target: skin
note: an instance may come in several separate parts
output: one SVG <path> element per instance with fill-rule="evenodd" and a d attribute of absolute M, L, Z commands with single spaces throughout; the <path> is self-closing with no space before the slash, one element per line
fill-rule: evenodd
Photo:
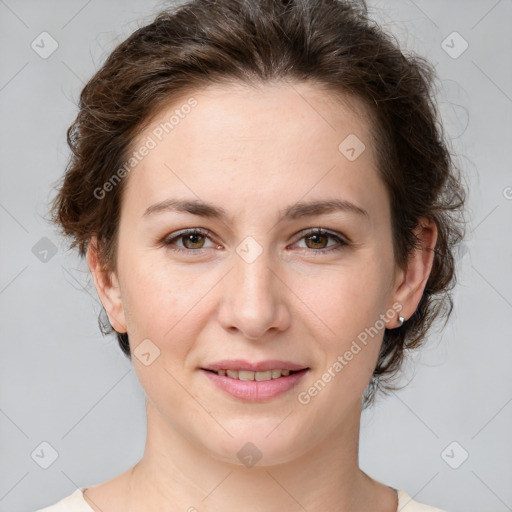
<path fill-rule="evenodd" d="M 397 269 L 393 257 L 389 198 L 376 170 L 376 161 L 364 108 L 353 98 L 341 104 L 313 85 L 276 83 L 254 88 L 234 84 L 210 86 L 192 94 L 199 104 L 130 172 L 121 210 L 117 271 L 106 271 L 98 258 L 94 236 L 86 256 L 100 298 L 116 331 L 128 332 L 132 351 L 148 337 L 161 353 L 148 367 L 133 356 L 133 365 L 147 398 L 147 436 L 144 456 L 133 468 L 105 483 L 89 487 L 83 496 L 94 511 L 189 510 L 303 511 L 335 510 L 396 512 L 398 499 L 392 490 L 359 470 L 358 453 L 361 399 L 376 364 L 384 328 L 305 406 L 297 400 L 298 393 L 311 387 L 364 330 L 390 310 L 384 326 L 390 329 L 398 326 L 398 315 L 409 318 L 418 306 L 432 265 L 437 232 L 435 225 L 422 219 L 417 231 L 425 250 L 415 252 L 405 270 Z M 199 368 L 214 361 L 233 358 L 255 361 L 270 359 L 289 360 L 311 368 L 296 388 L 259 404 L 234 398 L 214 387 Z M 337 212 L 278 222 L 279 211 L 300 201 L 344 199 L 368 211 L 368 217 L 349 212 Z M 222 220 L 171 211 L 143 217 L 147 207 L 168 198 L 199 199 L 223 207 L 230 218 Z M 355 134 L 367 147 L 358 158 L 350 162 L 337 147 L 349 134 Z M 315 239 L 300 233 L 318 226 L 348 238 L 351 244 L 323 254 L 319 250 L 339 246 L 337 240 L 326 236 Z M 134 144 L 135 149 L 189 97 L 160 111 Z M 206 228 L 212 235 L 189 241 L 181 237 L 168 247 L 159 242 L 185 228 Z M 235 250 L 248 235 L 260 244 L 262 253 L 249 264 Z M 253 468 L 244 467 L 236 453 L 250 440 L 263 455 Z M 189 253 L 176 253 L 171 247 L 178 247 Z M 392 309 L 393 304 L 400 304 L 400 313 Z"/>

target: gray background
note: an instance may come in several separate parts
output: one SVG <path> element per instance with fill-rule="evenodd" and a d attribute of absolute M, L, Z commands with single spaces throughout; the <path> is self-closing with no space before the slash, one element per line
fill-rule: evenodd
<path fill-rule="evenodd" d="M 1 235 L 0 272 L 1 343 L 0 372 L 0 511 L 31 511 L 55 502 L 78 488 L 105 481 L 135 464 L 143 452 L 145 436 L 144 394 L 131 367 L 112 338 L 103 338 L 96 325 L 100 304 L 88 278 L 86 264 L 69 252 L 52 227 L 43 220 L 56 180 L 62 175 L 68 154 L 64 133 L 75 116 L 78 93 L 114 46 L 141 24 L 148 22 L 164 2 L 79 0 L 59 1 L 0 0 L 0 223 Z M 468 239 L 459 257 L 460 275 L 453 318 L 443 332 L 433 332 L 424 350 L 414 356 L 404 370 L 403 383 L 411 382 L 362 416 L 360 467 L 376 479 L 409 492 L 415 499 L 454 512 L 499 512 L 512 510 L 512 290 L 512 149 L 511 0 L 459 1 L 394 0 L 370 3 L 371 12 L 400 40 L 403 47 L 421 53 L 434 62 L 441 79 L 439 94 L 444 121 L 470 186 Z M 30 46 L 45 30 L 59 43 L 56 52 L 44 59 Z M 51 463 L 51 449 L 41 443 L 47 441 L 59 456 L 46 470 L 40 466 Z M 457 31 L 470 46 L 459 56 L 465 42 L 452 32 Z"/>

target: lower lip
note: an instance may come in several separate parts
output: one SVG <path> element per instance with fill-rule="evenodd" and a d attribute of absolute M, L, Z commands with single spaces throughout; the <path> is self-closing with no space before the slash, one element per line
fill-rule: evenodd
<path fill-rule="evenodd" d="M 292 389 L 303 377 L 309 369 L 305 369 L 289 375 L 266 381 L 245 381 L 218 375 L 217 373 L 205 370 L 201 370 L 215 385 L 225 392 L 233 396 L 247 401 L 258 402 L 262 402 L 276 397 Z"/>

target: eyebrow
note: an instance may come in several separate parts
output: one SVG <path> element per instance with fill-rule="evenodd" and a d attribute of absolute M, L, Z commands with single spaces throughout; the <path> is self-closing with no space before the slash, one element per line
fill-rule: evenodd
<path fill-rule="evenodd" d="M 353 213 L 363 217 L 369 218 L 368 212 L 364 209 L 346 200 L 340 199 L 331 199 L 327 200 L 320 200 L 308 202 L 300 202 L 290 206 L 279 212 L 279 222 L 283 220 L 293 220 L 340 211 L 344 212 Z M 230 220 L 224 208 L 199 200 L 189 200 L 167 199 L 149 206 L 144 212 L 143 217 L 148 217 L 155 214 L 163 212 L 183 212 L 207 218 L 223 220 Z"/>

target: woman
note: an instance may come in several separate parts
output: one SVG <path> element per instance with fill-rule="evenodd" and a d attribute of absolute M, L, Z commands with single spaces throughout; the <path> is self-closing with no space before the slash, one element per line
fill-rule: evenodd
<path fill-rule="evenodd" d="M 147 436 L 144 456 L 134 467 L 104 483 L 80 489 L 44 511 L 245 510 L 423 512 L 440 510 L 414 501 L 406 491 L 375 480 L 358 468 L 360 412 L 373 403 L 376 393 L 389 391 L 407 350 L 419 347 L 435 317 L 449 316 L 454 275 L 454 249 L 463 236 L 462 208 L 465 194 L 459 183 L 438 120 L 432 95 L 433 69 L 422 58 L 404 55 L 389 36 L 371 22 L 359 5 L 341 1 L 193 0 L 159 15 L 120 44 L 82 91 L 78 115 L 67 135 L 73 154 L 52 208 L 54 219 L 88 263 L 97 291 L 122 350 L 131 359 L 146 396 Z"/>

